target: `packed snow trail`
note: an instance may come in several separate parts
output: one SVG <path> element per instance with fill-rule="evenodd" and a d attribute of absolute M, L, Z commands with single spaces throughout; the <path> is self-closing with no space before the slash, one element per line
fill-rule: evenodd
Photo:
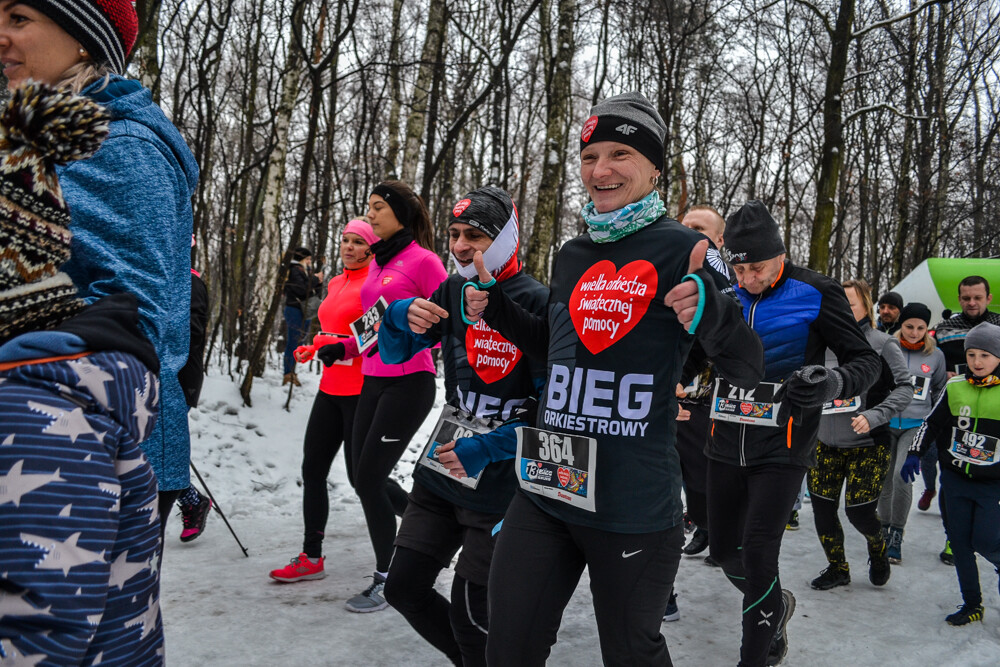
<path fill-rule="evenodd" d="M 267 573 L 297 555 L 302 539 L 300 469 L 305 425 L 319 378 L 302 368 L 303 387 L 294 389 L 290 413 L 283 410 L 287 390 L 274 370 L 255 382 L 254 408 L 242 408 L 237 384 L 215 371 L 206 381 L 199 408 L 191 414 L 193 459 L 251 555 L 245 558 L 217 515 L 213 513 L 202 536 L 186 545 L 179 542 L 180 515 L 170 517 L 162 573 L 162 610 L 165 623 L 167 662 L 171 667 L 294 665 L 298 667 L 368 664 L 375 666 L 438 666 L 447 661 L 413 631 L 400 615 L 391 609 L 371 614 L 351 614 L 342 604 L 364 586 L 372 565 L 372 552 L 360 505 L 346 480 L 341 453 L 335 461 L 331 475 L 331 509 L 325 542 L 327 579 L 285 585 L 269 580 Z M 984 622 L 961 628 L 949 627 L 943 620 L 961 602 L 954 570 L 937 560 L 945 539 L 936 502 L 929 512 L 912 511 L 903 545 L 903 564 L 892 567 L 892 579 L 881 589 L 868 583 L 865 541 L 849 528 L 841 508 L 853 584 L 825 592 L 810 590 L 808 582 L 826 566 L 808 502 L 800 513 L 801 530 L 785 535 L 781 557 L 782 584 L 796 594 L 797 610 L 788 627 L 790 649 L 783 665 L 816 667 L 933 665 L 995 667 L 1000 661 L 1000 601 L 995 570 L 979 558 L 985 610 Z M 739 592 L 726 582 L 720 569 L 704 565 L 703 555 L 683 558 L 676 583 L 681 620 L 661 626 L 676 666 L 706 667 L 736 664 L 740 643 Z M 549 665 L 588 667 L 602 664 L 586 572 L 566 611 Z M 418 448 L 425 443 L 444 397 L 440 385 L 435 407 L 393 474 L 407 487 Z M 445 595 L 450 588 L 450 571 L 444 572 L 438 585 Z M 923 488 L 918 480 L 914 504 Z"/>

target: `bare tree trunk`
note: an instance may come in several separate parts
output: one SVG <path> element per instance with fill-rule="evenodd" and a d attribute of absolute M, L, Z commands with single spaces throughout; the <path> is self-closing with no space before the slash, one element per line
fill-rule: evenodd
<path fill-rule="evenodd" d="M 391 104 L 387 128 L 388 140 L 388 147 L 386 155 L 386 177 L 394 178 L 400 172 L 397 163 L 400 148 L 399 123 L 401 108 L 401 80 L 402 71 L 400 60 L 400 25 L 403 0 L 393 0 L 393 6 L 391 36 L 389 59 L 389 72 Z"/>
<path fill-rule="evenodd" d="M 825 274 L 829 265 L 830 238 L 835 209 L 835 198 L 843 160 L 844 140 L 843 136 L 842 99 L 856 0 L 841 0 L 835 26 L 830 33 L 831 51 L 823 104 L 824 139 L 820 161 L 820 174 L 817 184 L 817 198 L 810 242 L 809 268 Z"/>
<path fill-rule="evenodd" d="M 399 170 L 402 180 L 412 184 L 416 175 L 417 168 L 420 163 L 421 148 L 426 126 L 426 114 L 430 90 L 433 84 L 437 67 L 436 58 L 446 31 L 446 8 L 444 0 L 430 0 L 428 11 L 427 26 L 420 64 L 413 92 L 409 117 L 407 121 L 402 163 Z"/>
<path fill-rule="evenodd" d="M 575 54 L 575 37 L 574 33 L 577 9 L 576 0 L 558 0 L 558 15 L 557 44 L 554 57 L 546 57 L 547 79 L 545 88 L 547 92 L 546 129 L 541 180 L 539 187 L 532 234 L 529 241 L 526 262 L 526 270 L 541 282 L 547 283 L 549 278 L 549 262 L 556 240 L 554 234 L 558 221 L 562 166 L 566 159 L 566 143 L 565 138 L 571 113 L 573 59 Z M 543 25 L 548 23 L 548 3 L 544 2 L 539 9 Z M 541 35 L 543 42 L 543 53 L 549 54 L 548 31 L 543 29 Z"/>

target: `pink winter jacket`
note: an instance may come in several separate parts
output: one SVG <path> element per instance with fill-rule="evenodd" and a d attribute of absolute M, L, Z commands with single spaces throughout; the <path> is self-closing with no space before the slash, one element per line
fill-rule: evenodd
<path fill-rule="evenodd" d="M 388 266 L 382 267 L 373 259 L 369 266 L 368 275 L 360 291 L 362 310 L 367 311 L 382 296 L 389 305 L 395 300 L 416 297 L 428 298 L 447 277 L 447 273 L 439 257 L 434 253 L 423 248 L 415 240 L 389 260 Z M 408 361 L 401 364 L 384 364 L 378 352 L 369 357 L 372 347 L 363 352 L 362 372 L 364 376 L 397 377 L 421 371 L 436 372 L 430 350 L 423 350 Z M 345 358 L 350 359 L 358 356 L 357 340 L 353 337 L 345 341 Z"/>

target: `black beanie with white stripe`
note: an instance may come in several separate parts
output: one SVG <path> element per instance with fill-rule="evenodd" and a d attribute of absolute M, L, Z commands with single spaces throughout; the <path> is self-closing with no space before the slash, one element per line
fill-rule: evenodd
<path fill-rule="evenodd" d="M 132 0 L 20 0 L 20 3 L 40 11 L 81 44 L 95 63 L 106 66 L 114 72 L 121 75 L 125 74 L 126 60 L 136 40 L 138 31 L 138 17 Z"/>

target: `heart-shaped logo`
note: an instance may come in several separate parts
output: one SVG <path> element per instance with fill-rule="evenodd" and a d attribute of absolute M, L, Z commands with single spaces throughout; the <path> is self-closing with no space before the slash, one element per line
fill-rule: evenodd
<path fill-rule="evenodd" d="M 740 411 L 745 415 L 749 415 L 752 411 L 753 407 L 753 403 L 740 403 Z"/>
<path fill-rule="evenodd" d="M 922 364 L 921 367 L 922 372 L 927 373 L 931 371 L 930 365 L 926 364 Z"/>
<path fill-rule="evenodd" d="M 468 207 L 471 203 L 470 199 L 466 198 L 456 203 L 453 209 L 452 213 L 455 218 L 459 217 Z"/>
<path fill-rule="evenodd" d="M 971 449 L 970 450 L 970 456 L 977 459 L 980 458 L 981 451 L 979 449 L 973 448 Z"/>
<path fill-rule="evenodd" d="M 836 408 L 837 407 L 841 407 L 845 403 L 843 400 L 839 399 L 835 399 L 833 402 Z"/>
<path fill-rule="evenodd" d="M 507 376 L 520 360 L 523 353 L 518 348 L 489 326 L 481 319 L 474 325 L 467 327 L 465 340 L 468 362 L 479 377 L 487 384 L 491 384 Z"/>
<path fill-rule="evenodd" d="M 566 468 L 560 467 L 557 471 L 557 476 L 561 485 L 561 486 L 565 487 L 569 484 L 571 476 L 570 470 Z"/>
<path fill-rule="evenodd" d="M 601 352 L 624 338 L 644 316 L 656 292 L 658 279 L 655 267 L 647 260 L 636 260 L 617 270 L 613 262 L 604 259 L 589 268 L 578 281 L 570 298 L 569 306 L 572 322 L 579 337 L 587 349 L 593 354 Z"/>
<path fill-rule="evenodd" d="M 580 139 L 585 143 L 589 141 L 598 123 L 598 116 L 594 115 L 589 118 L 584 124 Z"/>

